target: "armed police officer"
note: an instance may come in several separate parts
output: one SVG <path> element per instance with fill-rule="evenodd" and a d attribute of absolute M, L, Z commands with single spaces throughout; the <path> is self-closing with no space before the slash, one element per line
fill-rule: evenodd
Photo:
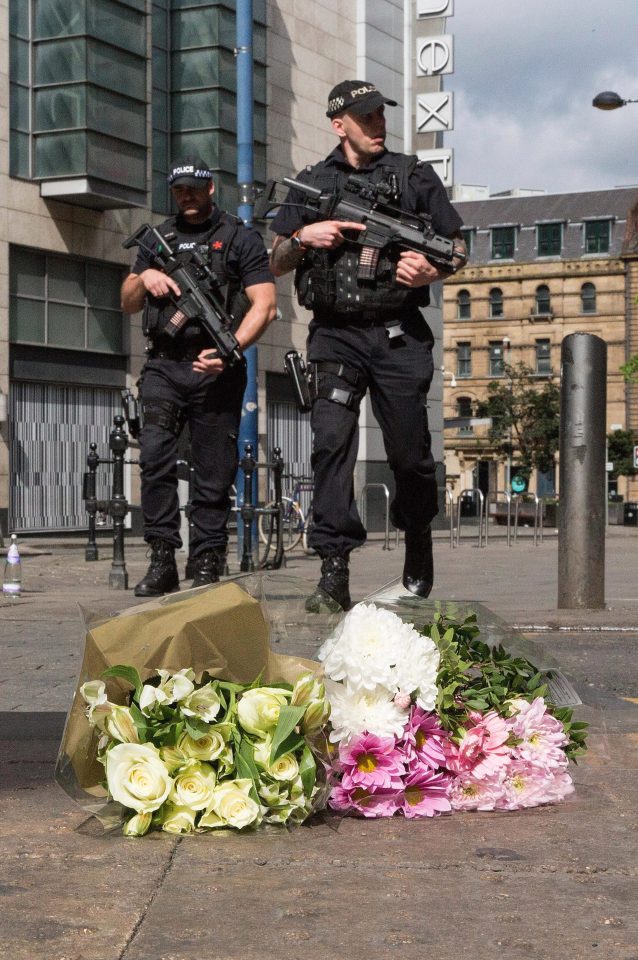
<path fill-rule="evenodd" d="M 228 537 L 227 526 L 230 510 L 230 491 L 238 465 L 237 441 L 246 376 L 245 361 L 229 365 L 215 352 L 212 339 L 196 321 L 187 323 L 175 337 L 167 335 L 167 325 L 176 310 L 169 296 L 181 294 L 174 278 L 154 267 L 147 251 L 141 249 L 122 287 L 122 308 L 129 314 L 144 309 L 143 330 L 149 339 L 148 360 L 143 369 L 140 388 L 143 422 L 140 441 L 141 493 L 145 539 L 151 546 L 151 562 L 145 577 L 135 586 L 135 595 L 150 598 L 180 589 L 174 550 L 181 546 L 177 477 L 177 445 L 184 425 L 188 423 L 194 482 L 190 521 L 190 562 L 194 572 L 193 587 L 217 582 L 224 568 Z M 213 201 L 214 185 L 210 167 L 199 158 L 189 156 L 175 163 L 168 178 L 179 213 L 157 227 L 178 259 L 194 250 L 205 260 L 216 276 L 225 305 L 234 320 L 233 331 L 242 350 L 259 338 L 275 315 L 275 288 L 264 245 L 258 234 L 218 208 Z"/>
<path fill-rule="evenodd" d="M 312 311 L 306 352 L 314 390 L 311 420 L 313 433 L 314 523 L 309 542 L 322 558 L 321 577 L 314 593 L 305 601 L 308 611 L 349 607 L 349 553 L 365 541 L 366 534 L 355 505 L 353 475 L 358 450 L 358 419 L 360 402 L 368 389 L 373 411 L 382 431 L 386 454 L 395 479 L 395 492 L 390 511 L 394 525 L 405 531 L 406 547 L 402 584 L 415 595 L 428 597 L 433 581 L 431 522 L 438 510 L 435 471 L 425 403 L 433 373 L 432 334 L 419 308 L 429 304 L 429 285 L 447 276 L 420 253 L 389 247 L 381 251 L 372 276 L 362 280 L 360 250 L 353 238 L 366 227 L 354 221 L 318 220 L 301 193 L 293 188 L 271 223 L 275 235 L 270 265 L 276 277 L 294 270 L 299 302 Z M 352 174 L 379 188 L 385 198 L 406 213 L 430 215 L 435 233 L 455 239 L 453 269 L 465 263 L 465 248 L 459 232 L 462 221 L 450 203 L 442 184 L 432 168 L 413 157 L 386 150 L 385 106 L 397 106 L 368 82 L 348 79 L 330 92 L 327 115 L 340 142 L 326 159 L 300 173 L 296 179 L 328 192 L 341 191 Z"/>

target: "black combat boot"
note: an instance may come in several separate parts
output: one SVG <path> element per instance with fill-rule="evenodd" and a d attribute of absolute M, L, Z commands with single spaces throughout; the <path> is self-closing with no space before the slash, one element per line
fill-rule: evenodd
<path fill-rule="evenodd" d="M 422 598 L 428 598 L 433 585 L 433 557 L 431 528 L 428 524 L 425 528 L 405 530 L 405 558 L 403 574 L 403 584 L 408 591 Z"/>
<path fill-rule="evenodd" d="M 150 541 L 151 551 L 151 561 L 145 577 L 135 586 L 134 595 L 138 597 L 156 597 L 179 590 L 179 578 L 175 560 L 175 549 L 173 545 L 162 539 L 155 539 Z"/>
<path fill-rule="evenodd" d="M 190 562 L 193 570 L 192 574 L 193 578 L 192 587 L 200 587 L 205 585 L 217 583 L 225 568 L 225 559 L 224 555 L 219 554 L 212 550 L 206 550 L 194 558 Z"/>
<path fill-rule="evenodd" d="M 305 609 L 309 612 L 317 613 L 324 612 L 336 612 L 349 609 L 350 605 L 348 557 L 343 555 L 334 555 L 323 558 L 321 568 L 321 577 L 315 591 L 305 602 Z"/>

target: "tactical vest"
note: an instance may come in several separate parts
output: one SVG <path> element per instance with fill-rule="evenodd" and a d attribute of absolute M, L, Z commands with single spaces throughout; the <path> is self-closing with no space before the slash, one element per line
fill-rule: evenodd
<path fill-rule="evenodd" d="M 426 306 L 429 302 L 428 286 L 414 289 L 396 283 L 396 265 L 399 253 L 386 247 L 379 256 L 374 279 L 362 281 L 358 279 L 360 253 L 363 248 L 360 244 L 347 240 L 336 249 L 310 249 L 295 272 L 295 283 L 299 304 L 316 312 L 332 311 L 342 313 L 382 310 L 386 313 L 400 313 L 411 307 Z M 375 184 L 383 181 L 392 184 L 394 195 L 389 200 L 394 206 L 402 207 L 401 198 L 407 189 L 408 180 L 418 161 L 416 157 L 389 153 L 373 170 L 361 173 Z M 331 193 L 342 189 L 351 172 L 321 162 L 307 169 L 298 179 Z"/>
<path fill-rule="evenodd" d="M 232 331 L 236 331 L 249 306 L 249 302 L 238 279 L 230 276 L 227 262 L 231 246 L 242 221 L 220 210 L 220 217 L 208 231 L 201 234 L 188 234 L 179 232 L 176 224 L 177 218 L 173 217 L 163 223 L 157 228 L 163 236 L 176 234 L 169 242 L 178 259 L 183 252 L 185 260 L 189 250 L 195 248 L 204 258 L 219 280 L 221 297 L 233 319 Z M 160 341 L 170 318 L 175 312 L 175 307 L 168 297 L 157 298 L 147 293 L 143 316 L 143 334 L 155 342 Z M 208 342 L 208 337 L 199 325 L 191 322 L 178 335 L 178 339 L 191 345 L 196 341 Z"/>

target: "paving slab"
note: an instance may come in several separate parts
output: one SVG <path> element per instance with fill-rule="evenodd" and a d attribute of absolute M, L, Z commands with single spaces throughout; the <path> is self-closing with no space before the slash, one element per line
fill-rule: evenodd
<path fill-rule="evenodd" d="M 635 598 L 638 531 L 620 529 L 607 539 L 607 608 L 603 611 L 556 611 L 557 542 L 551 536 L 535 547 L 529 538 L 509 547 L 497 537 L 479 549 L 470 535 L 454 550 L 441 534 L 435 542 L 436 598 L 481 601 L 549 650 L 577 682 L 592 729 L 592 750 L 574 770 L 576 794 L 562 805 L 511 813 L 460 814 L 423 821 L 350 819 L 324 814 L 300 829 L 178 838 L 156 833 L 138 841 L 103 832 L 53 783 L 53 767 L 83 648 L 79 605 L 109 612 L 137 603 L 131 592 L 109 589 L 110 554 L 105 543 L 100 561 L 85 563 L 82 544 L 48 543 L 23 560 L 24 595 L 17 601 L 0 603 L 0 925 L 0 959 L 13 960 L 311 960 L 384 960 L 388 958 L 450 960 L 466 954 L 478 960 L 594 960 L 638 960 L 638 932 L 635 906 L 637 863 L 638 681 L 637 677 L 638 607 Z M 359 601 L 401 574 L 403 548 L 386 550 L 377 538 L 352 556 L 353 597 Z M 284 572 L 312 580 L 318 576 L 318 559 L 294 552 Z M 147 563 L 142 543 L 127 544 L 127 564 L 131 585 L 143 574 Z M 305 634 L 281 652 L 313 654 L 316 644 Z"/>

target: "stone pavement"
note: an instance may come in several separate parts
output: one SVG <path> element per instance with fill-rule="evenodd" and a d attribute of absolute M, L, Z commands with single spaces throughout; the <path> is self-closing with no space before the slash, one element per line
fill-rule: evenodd
<path fill-rule="evenodd" d="M 0 875 L 0 958 L 15 960 L 295 960 L 426 958 L 447 960 L 466 952 L 476 959 L 532 960 L 638 960 L 638 922 L 636 916 L 636 775 L 638 764 L 638 596 L 638 529 L 610 526 L 606 547 L 606 611 L 556 611 L 557 540 L 551 535 L 535 547 L 528 532 L 509 548 L 501 535 L 479 549 L 469 527 L 459 548 L 451 549 L 446 534 L 437 534 L 435 598 L 480 601 L 554 656 L 577 685 L 585 704 L 580 713 L 592 723 L 591 750 L 575 770 L 576 795 L 563 805 L 508 814 L 476 813 L 416 822 L 342 819 L 326 815 L 297 830 L 184 838 L 155 834 L 138 841 L 103 833 L 97 821 L 87 818 L 52 781 L 53 766 L 84 643 L 77 605 L 111 612 L 137 602 L 131 592 L 108 589 L 111 558 L 108 540 L 100 541 L 101 560 L 85 563 L 83 543 L 34 540 L 24 544 L 22 599 L 0 602 L 0 835 L 3 853 Z M 401 574 L 403 548 L 384 550 L 382 540 L 374 539 L 352 557 L 353 599 L 359 600 Z M 318 560 L 294 551 L 285 572 L 313 581 L 318 573 Z M 133 585 L 147 567 L 143 545 L 127 544 L 127 569 Z M 281 652 L 312 654 L 306 646 Z"/>

